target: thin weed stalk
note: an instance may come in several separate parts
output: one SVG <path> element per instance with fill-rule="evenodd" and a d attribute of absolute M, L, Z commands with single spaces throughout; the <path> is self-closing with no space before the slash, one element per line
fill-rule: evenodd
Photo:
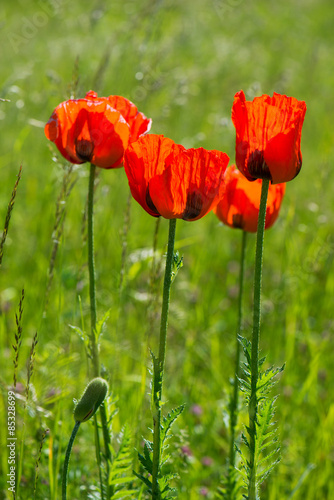
<path fill-rule="evenodd" d="M 239 393 L 240 363 L 241 347 L 239 339 L 243 331 L 243 302 L 244 280 L 245 254 L 247 237 L 247 232 L 242 230 L 242 238 L 240 262 L 239 283 L 238 308 L 238 319 L 236 335 L 236 344 L 235 367 L 233 387 L 233 391 L 231 395 L 230 408 L 230 442 L 229 465 L 230 466 L 229 475 L 233 474 L 231 470 L 235 469 L 236 449 L 236 441 L 235 437 L 238 415 Z"/>
<path fill-rule="evenodd" d="M 23 463 L 24 450 L 25 436 L 26 423 L 25 421 L 28 403 L 30 395 L 30 385 L 32 376 L 34 372 L 34 366 L 36 351 L 36 347 L 38 343 L 38 336 L 37 331 L 33 338 L 28 361 L 27 366 L 27 379 L 25 393 L 25 400 L 23 414 L 22 429 L 20 447 L 20 451 L 19 455 L 20 457 L 18 466 L 17 483 L 17 488 L 16 492 L 17 498 L 20 498 L 19 493 L 21 477 L 22 477 Z"/>
<path fill-rule="evenodd" d="M 7 236 L 13 208 L 14 208 L 15 198 L 16 198 L 17 190 L 21 178 L 22 170 L 22 165 L 21 165 L 18 172 L 17 179 L 14 186 L 9 204 L 8 205 L 7 211 L 5 219 L 4 229 L 2 235 L 0 243 L 0 267 L 2 264 L 4 248 L 4 247 Z"/>
<path fill-rule="evenodd" d="M 15 353 L 15 357 L 13 361 L 14 366 L 13 379 L 13 383 L 14 389 L 16 389 L 17 381 L 17 375 L 19 355 L 22 342 L 22 317 L 23 311 L 24 293 L 24 289 L 22 289 L 21 296 L 19 304 L 19 309 L 18 314 L 15 314 L 16 327 L 17 329 L 15 335 L 15 342 L 12 346 Z"/>
<path fill-rule="evenodd" d="M 47 434 L 49 433 L 49 429 L 47 427 L 43 433 L 39 449 L 38 454 L 35 465 L 35 474 L 34 489 L 33 493 L 34 497 L 34 499 L 36 498 L 37 486 L 39 474 L 39 466 L 41 459 L 43 445 Z"/>
<path fill-rule="evenodd" d="M 160 259 L 157 263 L 157 256 L 158 236 L 160 225 L 160 216 L 156 220 L 156 221 L 153 239 L 152 256 L 152 260 L 150 274 L 150 290 L 148 310 L 148 332 L 154 331 L 154 324 L 159 302 L 158 293 L 158 283 L 160 264 Z"/>
<path fill-rule="evenodd" d="M 55 220 L 52 235 L 53 244 L 49 263 L 48 276 L 44 301 L 44 309 L 43 316 L 45 316 L 48 307 L 49 297 L 54 276 L 54 270 L 60 242 L 63 232 L 64 223 L 66 215 L 67 202 L 69 197 L 76 182 L 77 181 L 72 179 L 74 164 L 69 164 L 63 167 L 64 171 L 62 182 L 62 186 L 56 202 L 56 207 Z"/>
<path fill-rule="evenodd" d="M 124 221 L 122 235 L 122 243 L 121 266 L 120 270 L 119 293 L 121 299 L 124 283 L 125 274 L 126 268 L 127 246 L 127 237 L 130 224 L 131 204 L 132 197 L 131 192 L 129 192 L 126 209 L 124 217 Z"/>

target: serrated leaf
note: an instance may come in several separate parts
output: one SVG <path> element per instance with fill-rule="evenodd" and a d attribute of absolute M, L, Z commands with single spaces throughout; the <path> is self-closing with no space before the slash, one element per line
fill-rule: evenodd
<path fill-rule="evenodd" d="M 113 461 L 111 463 L 108 481 L 109 485 L 114 487 L 112 496 L 109 499 L 114 500 L 118 498 L 122 498 L 127 490 L 124 486 L 134 481 L 134 477 L 131 473 L 132 465 L 132 452 L 131 433 L 128 427 L 126 425 L 122 430 L 120 443 L 118 451 L 114 455 Z"/>
<path fill-rule="evenodd" d="M 152 492 L 152 483 L 146 477 L 142 475 L 137 473 L 137 472 L 133 470 L 133 474 L 144 483 L 147 487 L 150 493 Z"/>
<path fill-rule="evenodd" d="M 80 328 L 76 326 L 69 324 L 68 326 L 74 331 L 76 332 L 79 337 L 84 343 L 88 345 L 89 341 L 87 334 Z"/>
<path fill-rule="evenodd" d="M 163 418 L 162 428 L 160 436 L 161 445 L 162 447 L 167 437 L 169 431 L 172 425 L 182 412 L 185 406 L 186 405 L 180 405 L 180 406 L 170 412 L 167 416 Z"/>
<path fill-rule="evenodd" d="M 135 494 L 136 496 L 138 493 L 138 491 L 134 489 L 128 490 L 122 490 L 118 492 L 111 497 L 112 500 L 118 500 L 128 498 L 135 498 Z"/>
<path fill-rule="evenodd" d="M 151 460 L 147 462 L 145 457 L 140 453 L 138 453 L 138 458 L 140 462 L 146 471 L 150 474 L 152 474 L 152 462 Z"/>
<path fill-rule="evenodd" d="M 171 283 L 173 283 L 179 271 L 183 266 L 183 256 L 179 257 L 179 251 L 175 252 L 173 256 L 172 267 L 171 279 Z"/>
<path fill-rule="evenodd" d="M 110 313 L 111 309 L 109 309 L 103 316 L 101 319 L 97 321 L 96 326 L 95 332 L 97 341 L 99 341 L 100 336 L 102 332 L 104 326 L 110 315 Z"/>

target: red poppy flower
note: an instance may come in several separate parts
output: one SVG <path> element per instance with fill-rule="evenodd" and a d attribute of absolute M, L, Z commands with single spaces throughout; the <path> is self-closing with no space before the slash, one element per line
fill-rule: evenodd
<path fill-rule="evenodd" d="M 225 194 L 214 210 L 218 218 L 225 224 L 231 227 L 243 229 L 248 232 L 256 232 L 258 220 L 262 183 L 261 179 L 256 179 L 253 183 L 247 180 L 234 165 L 233 165 L 226 170 L 225 177 Z M 286 183 L 274 184 L 270 183 L 268 194 L 266 213 L 265 230 L 273 225 L 278 216 L 282 200 L 284 196 Z"/>
<path fill-rule="evenodd" d="M 306 110 L 306 105 L 304 101 L 299 101 L 293 97 L 289 97 L 275 93 L 272 97 L 265 95 L 256 98 L 252 101 L 246 101 L 244 92 L 240 91 L 235 95 L 232 110 L 232 120 L 236 129 L 236 162 L 237 166 L 247 179 L 251 181 L 257 178 L 270 179 L 273 184 L 290 181 L 299 173 L 302 163 L 302 157 L 300 149 L 301 132 Z"/>
<path fill-rule="evenodd" d="M 180 145 L 176 144 L 170 139 L 160 135 L 151 134 L 142 137 L 128 147 L 124 159 L 124 166 L 132 194 L 138 203 L 152 216 L 162 216 L 167 219 L 180 218 L 187 220 L 196 220 L 207 214 L 217 203 L 224 191 L 224 173 L 230 158 L 224 153 L 217 151 L 208 151 L 202 148 L 196 149 L 187 149 Z"/>
<path fill-rule="evenodd" d="M 101 168 L 115 168 L 121 166 L 125 149 L 131 141 L 138 139 L 139 135 L 147 132 L 152 122 L 138 111 L 135 105 L 123 97 L 115 96 L 99 98 L 95 92 L 91 91 L 86 94 L 85 99 L 69 100 L 64 102 L 57 106 L 45 127 L 45 133 L 47 138 L 55 143 L 61 154 L 70 162 L 80 164 L 88 161 Z"/>
<path fill-rule="evenodd" d="M 148 133 L 151 127 L 152 120 L 147 118 L 143 113 L 139 112 L 136 106 L 132 102 L 125 98 L 121 96 L 109 96 L 108 99 L 110 105 L 121 113 L 124 118 L 130 127 L 130 138 L 129 143 L 137 141 L 140 136 Z"/>

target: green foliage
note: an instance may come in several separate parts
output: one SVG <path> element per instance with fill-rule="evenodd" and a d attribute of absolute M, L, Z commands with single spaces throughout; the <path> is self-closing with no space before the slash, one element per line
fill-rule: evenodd
<path fill-rule="evenodd" d="M 266 234 L 264 254 L 263 301 L 261 348 L 269 365 L 280 366 L 286 361 L 284 376 L 274 390 L 280 393 L 276 411 L 283 459 L 260 489 L 262 500 L 322 500 L 334 498 L 333 430 L 334 424 L 333 385 L 334 208 L 333 105 L 334 74 L 330 62 L 334 57 L 334 35 L 330 0 L 285 3 L 262 1 L 188 0 L 107 2 L 102 0 L 24 2 L 17 0 L 0 3 L 0 98 L 0 173 L 0 220 L 3 228 L 18 168 L 22 162 L 23 170 L 8 230 L 0 273 L 0 350 L 1 354 L 0 441 L 0 497 L 7 497 L 7 392 L 13 381 L 12 345 L 17 330 L 15 316 L 24 287 L 23 331 L 17 370 L 17 438 L 25 442 L 23 456 L 18 449 L 17 460 L 22 462 L 21 500 L 33 499 L 36 462 L 44 428 L 50 428 L 43 445 L 36 496 L 50 500 L 60 499 L 59 482 L 65 442 L 72 431 L 72 395 L 80 393 L 89 373 L 84 343 L 68 325 L 77 325 L 83 333 L 88 331 L 89 317 L 86 243 L 83 234 L 88 172 L 87 164 L 74 167 L 65 192 L 76 181 L 69 197 L 65 195 L 63 180 L 67 169 L 56 163 L 42 129 L 57 104 L 71 96 L 82 97 L 91 88 L 101 95 L 118 94 L 130 98 L 153 122 L 152 133 L 161 133 L 184 145 L 226 151 L 234 163 L 235 133 L 230 117 L 234 93 L 242 88 L 248 98 L 275 91 L 306 100 L 308 108 L 302 138 L 303 167 L 297 178 L 288 184 L 278 221 Z M 213 213 L 198 221 L 178 223 L 177 247 L 184 256 L 184 267 L 174 284 L 169 319 L 168 357 L 165 373 L 164 398 L 173 409 L 183 400 L 187 406 L 181 417 L 189 454 L 183 454 L 178 443 L 172 456 L 182 479 L 175 481 L 180 500 L 195 500 L 211 498 L 226 470 L 229 443 L 228 422 L 222 417 L 234 370 L 236 302 L 240 232 L 219 225 Z M 122 169 L 100 172 L 95 205 L 95 240 L 98 312 L 111 310 L 99 355 L 114 395 L 118 395 L 118 412 L 113 419 L 113 433 L 117 437 L 126 422 L 132 432 L 137 450 L 151 420 L 147 371 L 149 347 L 156 352 L 157 338 L 147 317 L 150 258 L 156 221 L 131 200 L 121 305 L 118 285 L 122 262 L 122 236 L 130 188 Z M 71 458 L 69 489 L 72 498 L 99 498 L 93 430 L 90 425 L 80 434 Z M 255 237 L 249 235 L 246 259 L 245 306 L 245 331 L 249 329 Z M 25 391 L 31 340 L 37 330 L 39 335 L 27 412 L 24 418 Z M 156 245 L 157 257 L 165 252 L 167 221 L 161 219 Z M 56 236 L 57 252 L 45 315 L 44 298 Z M 247 420 L 242 408 L 238 420 L 241 429 Z M 160 294 L 161 265 L 155 281 Z M 201 463 L 208 455 L 213 460 L 210 466 Z M 153 310 L 154 326 L 160 320 Z M 142 254 L 140 262 L 131 259 Z"/>
<path fill-rule="evenodd" d="M 257 489 L 268 476 L 273 469 L 280 461 L 280 447 L 278 444 L 278 436 L 276 424 L 273 420 L 275 413 L 275 405 L 277 397 L 269 397 L 268 395 L 277 381 L 277 375 L 284 370 L 284 365 L 280 368 L 269 368 L 262 372 L 261 370 L 266 358 L 259 359 L 259 373 L 256 392 L 257 404 L 257 418 L 255 422 L 255 432 L 250 426 L 246 426 L 247 433 L 254 443 L 255 450 L 254 459 L 256 466 L 256 475 L 255 480 Z M 244 394 L 246 403 L 249 405 L 251 394 L 251 342 L 240 336 L 239 337 L 245 357 L 245 361 L 243 364 L 243 378 L 240 379 L 240 389 Z M 244 451 L 237 447 L 237 449 L 241 457 L 241 462 L 239 470 L 244 480 L 245 485 L 248 485 L 252 479 L 251 474 L 250 463 Z M 242 441 L 248 451 L 251 447 L 250 440 L 243 432 L 242 437 Z"/>
<path fill-rule="evenodd" d="M 114 456 L 110 468 L 108 483 L 110 488 L 111 494 L 110 500 L 130 498 L 136 498 L 138 491 L 134 486 L 134 482 L 135 478 L 132 473 L 133 457 L 133 450 L 132 435 L 128 426 L 125 426 L 122 431 L 119 437 L 119 445 L 118 450 Z"/>
<path fill-rule="evenodd" d="M 221 484 L 218 488 L 216 493 L 216 497 L 225 500 L 241 500 L 242 496 L 242 487 L 243 487 L 240 473 L 237 469 L 229 467 L 228 473 L 222 479 Z"/>
<path fill-rule="evenodd" d="M 159 491 L 162 499 L 168 499 L 176 497 L 177 492 L 175 488 L 171 487 L 170 483 L 179 476 L 177 473 L 168 473 L 164 471 L 164 466 L 169 461 L 170 455 L 166 451 L 168 448 L 168 439 L 172 436 L 170 432 L 172 425 L 180 415 L 184 409 L 184 404 L 173 410 L 165 416 L 163 417 L 161 426 L 160 439 L 161 458 L 158 477 Z M 145 440 L 143 453 L 138 453 L 139 460 L 145 472 L 152 476 L 153 470 L 153 464 L 152 460 L 153 452 L 153 442 Z M 152 483 L 150 479 L 142 474 L 138 473 L 134 471 L 134 473 L 146 486 L 149 493 L 152 493 Z"/>
<path fill-rule="evenodd" d="M 179 271 L 183 266 L 183 256 L 179 256 L 179 251 L 175 252 L 173 256 L 172 271 L 172 283 L 173 283 Z"/>

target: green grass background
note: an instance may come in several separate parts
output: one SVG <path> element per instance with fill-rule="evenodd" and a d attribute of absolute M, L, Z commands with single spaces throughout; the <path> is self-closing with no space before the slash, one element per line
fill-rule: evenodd
<path fill-rule="evenodd" d="M 31 401 L 26 417 L 21 499 L 32 499 L 35 465 L 43 429 L 51 429 L 42 449 L 36 498 L 53 500 L 60 497 L 58 476 L 72 423 L 73 398 L 79 397 L 88 378 L 83 342 L 69 325 L 89 327 L 88 273 L 86 266 L 86 243 L 81 230 L 88 185 L 88 164 L 77 167 L 71 176 L 76 184 L 66 204 L 66 214 L 47 312 L 43 313 L 57 198 L 61 189 L 63 174 L 61 163 L 52 160 L 54 150 L 45 138 L 43 128 L 55 106 L 69 97 L 74 87 L 79 98 L 92 88 L 101 95 L 120 94 L 132 100 L 153 121 L 152 132 L 165 134 L 184 146 L 223 150 L 234 160 L 235 131 L 230 118 L 233 95 L 242 88 L 248 98 L 275 91 L 306 101 L 308 107 L 302 137 L 303 166 L 300 175 L 288 185 L 279 220 L 265 235 L 261 347 L 269 365 L 287 364 L 277 386 L 278 400 L 277 420 L 282 444 L 282 461 L 262 487 L 262 499 L 326 500 L 334 498 L 333 305 L 334 281 L 332 266 L 334 252 L 333 221 L 333 134 L 334 42 L 332 2 L 328 0 L 258 1 L 234 0 L 132 1 L 5 1 L 0 5 L 0 97 L 10 101 L 0 103 L 0 218 L 3 222 L 20 163 L 24 167 L 8 234 L 0 277 L 1 421 L 0 498 L 12 498 L 7 490 L 6 410 L 7 390 L 12 384 L 15 319 L 22 287 L 25 291 L 22 345 L 19 362 L 19 384 L 26 385 L 26 365 L 33 336 L 37 330 L 39 339 L 34 366 Z M 228 455 L 228 431 L 226 412 L 234 359 L 240 231 L 221 226 L 212 213 L 196 223 L 177 222 L 176 248 L 184 257 L 184 264 L 173 286 L 169 325 L 164 396 L 167 410 L 186 402 L 185 411 L 175 427 L 172 457 L 181 477 L 177 484 L 180 499 L 213 498 Z M 148 347 L 157 348 L 159 307 L 149 307 L 151 256 L 155 221 L 132 201 L 128 232 L 124 287 L 120 298 L 119 289 L 124 221 L 129 190 L 124 170 L 100 171 L 95 210 L 96 257 L 98 313 L 100 318 L 110 309 L 101 347 L 101 360 L 107 370 L 119 410 L 114 420 L 115 440 L 126 421 L 131 426 L 137 447 L 151 424 L 149 405 Z M 70 498 L 87 498 L 97 480 L 92 427 L 88 423 L 80 432 L 70 463 Z M 253 268 L 255 237 L 248 237 L 245 306 L 245 335 L 250 337 Z M 169 223 L 161 221 L 158 240 L 159 256 L 164 253 Z M 23 436 L 22 412 L 18 401 L 17 436 Z M 200 405 L 203 414 L 195 416 L 193 405 Z M 181 453 L 186 445 L 191 451 L 190 458 Z M 240 424 L 247 422 L 244 411 Z"/>

